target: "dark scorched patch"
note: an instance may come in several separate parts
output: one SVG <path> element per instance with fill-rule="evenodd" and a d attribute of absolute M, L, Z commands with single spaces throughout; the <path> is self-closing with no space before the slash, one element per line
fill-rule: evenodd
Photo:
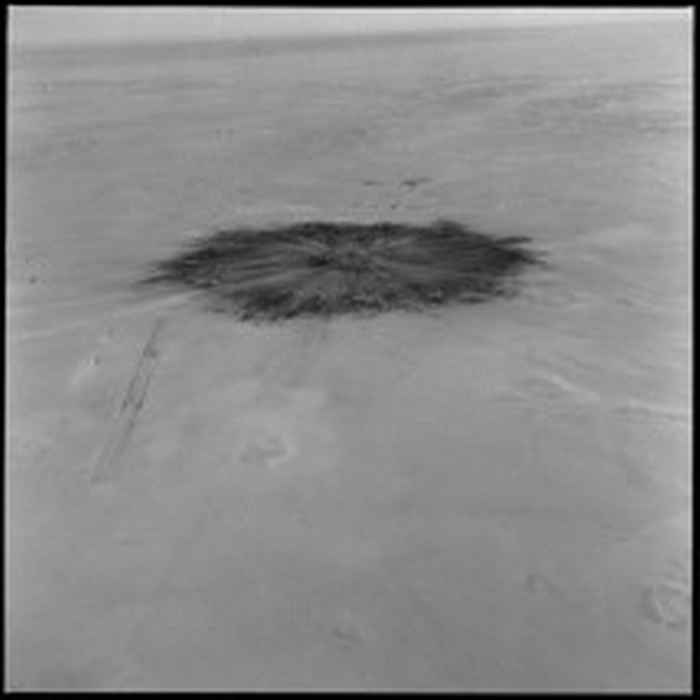
<path fill-rule="evenodd" d="M 357 224 L 341 222 L 309 222 L 261 229 L 247 228 L 224 230 L 194 242 L 178 255 L 157 263 L 145 283 L 183 286 L 202 290 L 210 308 L 250 320 L 275 321 L 305 315 L 329 315 L 359 312 L 373 313 L 397 309 L 419 309 L 456 302 L 474 303 L 514 293 L 513 277 L 523 266 L 537 263 L 540 257 L 526 247 L 529 239 L 521 237 L 496 237 L 477 232 L 450 220 L 424 225 L 393 223 Z"/>

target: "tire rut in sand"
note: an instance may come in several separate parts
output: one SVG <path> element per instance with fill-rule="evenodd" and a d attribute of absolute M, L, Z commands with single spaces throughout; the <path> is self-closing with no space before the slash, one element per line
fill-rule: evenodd
<path fill-rule="evenodd" d="M 102 483 L 112 481 L 119 476 L 122 462 L 120 458 L 126 447 L 138 419 L 139 414 L 144 404 L 150 382 L 158 360 L 158 340 L 165 323 L 165 319 L 161 317 L 156 320 L 153 326 L 149 337 L 141 353 L 120 408 L 119 413 L 101 450 L 92 473 L 91 479 L 92 483 Z"/>

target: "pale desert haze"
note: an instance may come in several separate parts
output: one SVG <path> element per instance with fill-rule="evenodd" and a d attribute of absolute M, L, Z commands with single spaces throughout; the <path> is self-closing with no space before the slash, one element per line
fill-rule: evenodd
<path fill-rule="evenodd" d="M 200 18 L 193 25 L 137 16 L 112 26 L 91 7 L 82 24 L 10 8 L 8 64 L 6 296 L 6 688 L 14 690 L 325 690 L 688 691 L 691 685 L 690 264 L 691 10 L 618 13 L 588 21 L 561 13 L 551 22 L 502 10 L 481 23 L 465 11 L 457 22 L 435 13 L 373 21 L 369 10 L 340 31 L 338 18 L 271 20 L 249 9 L 249 23 Z M 546 262 L 518 269 L 516 292 L 467 304 L 439 292 L 426 307 L 397 304 L 401 284 L 371 313 L 292 312 L 249 319 L 208 303 L 212 285 L 230 281 L 225 268 L 205 284 L 143 285 L 155 266 L 188 250 L 203 250 L 218 231 L 288 229 L 273 258 L 263 243 L 246 267 L 248 290 L 297 284 L 283 257 L 308 222 L 332 222 L 332 251 L 314 252 L 318 274 L 359 273 L 377 260 L 344 242 L 339 223 L 355 227 L 347 240 L 380 222 L 431 238 L 435 221 L 453 221 L 489 236 L 522 240 Z M 445 242 L 440 265 L 403 267 L 419 300 L 423 283 L 465 273 Z M 379 253 L 394 256 L 394 240 L 388 233 Z"/>

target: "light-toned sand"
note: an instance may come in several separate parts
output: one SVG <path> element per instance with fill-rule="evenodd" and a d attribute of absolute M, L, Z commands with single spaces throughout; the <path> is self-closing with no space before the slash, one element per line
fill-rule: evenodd
<path fill-rule="evenodd" d="M 134 61 L 126 54 L 16 58 L 11 75 L 8 267 L 7 522 L 9 687 L 27 689 L 405 688 L 616 690 L 690 688 L 690 560 L 687 54 L 683 27 L 538 31 L 481 40 L 255 54 L 146 52 Z M 428 220 L 455 217 L 503 234 L 529 235 L 550 254 L 551 269 L 531 273 L 519 298 L 436 313 L 254 326 L 202 311 L 195 295 L 143 296 L 129 288 L 148 262 L 218 225 L 328 218 Z"/>

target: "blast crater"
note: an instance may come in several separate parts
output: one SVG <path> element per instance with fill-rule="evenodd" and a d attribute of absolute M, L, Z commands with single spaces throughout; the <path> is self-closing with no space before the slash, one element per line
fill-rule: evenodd
<path fill-rule="evenodd" d="M 307 222 L 263 228 L 224 229 L 196 240 L 174 256 L 156 263 L 143 282 L 149 285 L 185 287 L 201 291 L 209 309 L 229 313 L 243 320 L 275 322 L 302 316 L 330 316 L 340 314 L 373 314 L 394 310 L 418 310 L 454 303 L 478 303 L 517 293 L 516 278 L 524 267 L 541 263 L 541 256 L 528 247 L 529 238 L 496 236 L 481 233 L 454 221 L 439 220 L 425 225 L 385 222 L 365 224 L 342 222 Z"/>

